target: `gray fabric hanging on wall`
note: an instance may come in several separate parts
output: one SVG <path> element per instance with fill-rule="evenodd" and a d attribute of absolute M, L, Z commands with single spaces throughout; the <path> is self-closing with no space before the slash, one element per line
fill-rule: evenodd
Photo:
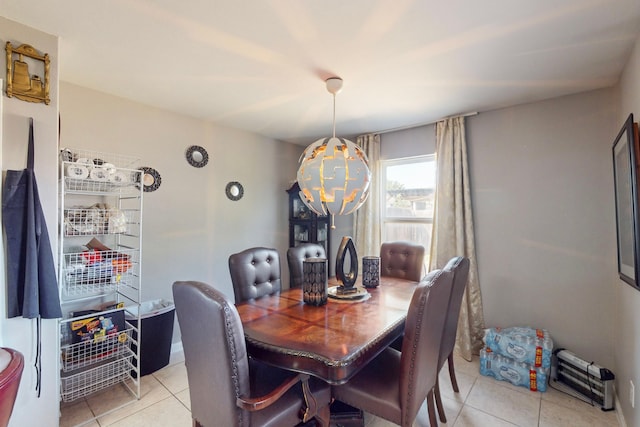
<path fill-rule="evenodd" d="M 22 316 L 26 318 L 62 318 L 55 266 L 45 219 L 40 202 L 34 169 L 34 150 L 33 119 L 30 119 L 27 168 L 23 170 L 7 170 L 3 192 L 2 213 L 7 242 L 6 248 L 7 258 L 8 318 Z"/>

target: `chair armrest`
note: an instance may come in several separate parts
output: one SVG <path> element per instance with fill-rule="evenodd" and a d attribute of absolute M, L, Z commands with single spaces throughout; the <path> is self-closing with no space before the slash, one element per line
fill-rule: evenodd
<path fill-rule="evenodd" d="M 284 382 L 270 393 L 264 396 L 252 398 L 243 397 L 241 396 L 236 398 L 236 405 L 242 409 L 250 411 L 255 411 L 263 409 L 271 405 L 286 393 L 288 390 L 299 382 L 307 383 L 310 375 L 304 374 L 298 374 Z"/>

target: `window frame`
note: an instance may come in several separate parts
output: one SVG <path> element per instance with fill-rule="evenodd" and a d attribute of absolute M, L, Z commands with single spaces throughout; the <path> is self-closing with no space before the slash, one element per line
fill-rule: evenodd
<path fill-rule="evenodd" d="M 379 185 L 380 223 L 381 237 L 382 241 L 387 241 L 386 231 L 387 225 L 396 223 L 401 224 L 424 224 L 428 226 L 433 226 L 434 211 L 430 218 L 420 217 L 405 217 L 387 216 L 386 202 L 387 188 L 387 170 L 389 167 L 413 164 L 416 163 L 433 162 L 436 167 L 436 154 L 423 155 L 399 158 L 380 160 L 380 187 Z M 430 247 L 426 248 L 428 258 Z M 434 192 L 436 187 L 434 183 Z"/>

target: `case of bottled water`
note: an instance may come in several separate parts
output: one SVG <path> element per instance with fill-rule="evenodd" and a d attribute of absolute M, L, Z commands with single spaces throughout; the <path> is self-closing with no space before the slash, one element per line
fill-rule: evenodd
<path fill-rule="evenodd" d="M 550 368 L 553 348 L 553 342 L 550 335 L 546 330 L 527 327 L 511 327 L 507 328 L 491 328 L 485 329 L 484 340 L 485 346 L 494 353 L 511 358 L 518 362 L 522 362 L 537 367 Z"/>
<path fill-rule="evenodd" d="M 482 375 L 489 376 L 502 381 L 507 381 L 513 385 L 525 387 L 532 391 L 536 391 L 545 392 L 547 388 L 548 373 L 548 369 L 541 367 L 537 367 L 523 362 L 519 362 L 511 358 L 493 352 L 490 348 L 485 347 L 480 352 L 480 372 Z"/>

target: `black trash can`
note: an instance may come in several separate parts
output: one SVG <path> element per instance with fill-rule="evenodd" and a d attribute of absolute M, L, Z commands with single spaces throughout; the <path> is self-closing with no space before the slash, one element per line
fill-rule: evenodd
<path fill-rule="evenodd" d="M 166 300 L 160 299 L 158 300 L 147 301 L 140 304 L 140 316 L 141 326 L 137 326 L 138 312 L 138 306 L 127 307 L 128 311 L 126 317 L 130 323 L 140 329 L 141 333 L 140 350 L 140 377 L 154 372 L 168 365 L 170 357 L 175 311 L 175 307 L 174 302 Z M 137 353 L 137 345 L 132 345 L 133 352 Z M 132 339 L 137 340 L 137 335 L 134 331 Z M 131 372 L 134 376 L 136 372 Z"/>

